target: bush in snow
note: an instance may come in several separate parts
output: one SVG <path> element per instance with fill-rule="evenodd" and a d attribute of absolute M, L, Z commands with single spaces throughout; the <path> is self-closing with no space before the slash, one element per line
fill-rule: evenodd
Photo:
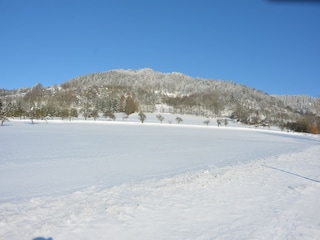
<path fill-rule="evenodd" d="M 176 117 L 176 120 L 179 125 L 183 120 L 181 117 Z"/>
<path fill-rule="evenodd" d="M 140 120 L 142 124 L 146 118 L 146 116 L 141 110 L 138 115 L 139 116 L 139 120 Z"/>
<path fill-rule="evenodd" d="M 157 118 L 160 122 L 162 125 L 162 123 L 164 119 L 165 118 L 161 115 L 159 114 L 156 116 Z"/>

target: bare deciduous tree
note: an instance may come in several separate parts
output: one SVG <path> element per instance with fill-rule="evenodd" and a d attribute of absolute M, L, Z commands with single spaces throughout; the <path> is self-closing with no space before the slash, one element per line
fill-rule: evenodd
<path fill-rule="evenodd" d="M 181 117 L 176 117 L 176 120 L 179 125 L 183 120 Z"/>
<path fill-rule="evenodd" d="M 146 118 L 146 116 L 141 110 L 138 115 L 139 116 L 139 120 L 141 121 L 142 124 L 145 120 Z"/>
<path fill-rule="evenodd" d="M 95 121 L 99 116 L 98 110 L 94 109 L 93 109 L 90 114 L 90 115 Z"/>
<path fill-rule="evenodd" d="M 165 118 L 161 115 L 159 114 L 156 116 L 157 118 L 160 122 L 162 125 L 162 123 L 164 119 Z"/>
<path fill-rule="evenodd" d="M 210 120 L 208 119 L 202 122 L 208 126 L 210 122 Z"/>
<path fill-rule="evenodd" d="M 228 121 L 225 117 L 224 122 L 224 123 L 225 128 L 228 124 Z"/>
<path fill-rule="evenodd" d="M 112 120 L 115 120 L 116 118 L 115 114 L 111 111 L 105 111 L 103 115 L 103 116 Z"/>
<path fill-rule="evenodd" d="M 222 125 L 222 120 L 220 119 L 215 120 L 217 121 L 218 128 L 219 126 L 220 128 L 221 123 Z"/>

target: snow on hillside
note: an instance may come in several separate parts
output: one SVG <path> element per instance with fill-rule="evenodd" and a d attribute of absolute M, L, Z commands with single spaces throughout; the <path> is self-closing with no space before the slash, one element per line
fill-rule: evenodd
<path fill-rule="evenodd" d="M 0 240 L 31 239 L 38 237 L 57 239 L 320 239 L 320 215 L 317 210 L 320 206 L 320 137 L 315 135 L 284 133 L 275 131 L 238 128 L 233 123 L 227 127 L 205 126 L 199 118 L 186 117 L 182 124 L 160 124 L 155 117 L 149 116 L 150 122 L 142 124 L 132 119 L 120 121 L 51 121 L 47 124 L 40 122 L 33 125 L 26 121 L 12 121 L 0 128 Z"/>

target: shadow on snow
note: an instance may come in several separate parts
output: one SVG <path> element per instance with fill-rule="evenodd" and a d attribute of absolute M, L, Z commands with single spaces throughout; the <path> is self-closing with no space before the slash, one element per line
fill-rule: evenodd
<path fill-rule="evenodd" d="M 281 169 L 265 165 L 262 166 L 279 171 L 292 175 L 305 179 L 315 182 L 320 183 L 320 181 L 318 180 L 309 178 L 295 173 L 291 172 Z"/>

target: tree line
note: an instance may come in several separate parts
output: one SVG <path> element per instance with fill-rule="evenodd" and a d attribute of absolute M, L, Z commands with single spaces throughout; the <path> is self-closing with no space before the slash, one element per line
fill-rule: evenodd
<path fill-rule="evenodd" d="M 198 79 L 191 78 L 182 74 L 164 74 L 147 69 L 136 71 L 127 71 L 123 70 L 92 74 L 78 77 L 62 84 L 50 87 L 44 87 L 38 84 L 29 89 L 5 90 L 0 90 L 1 110 L 1 123 L 12 117 L 35 119 L 59 118 L 72 120 L 80 115 L 86 119 L 91 118 L 95 119 L 101 116 L 111 119 L 115 119 L 115 113 L 123 112 L 126 116 L 136 112 L 154 112 L 157 104 L 164 104 L 168 106 L 167 112 L 178 114 L 188 114 L 202 116 L 208 118 L 213 117 L 217 119 L 227 117 L 245 124 L 266 126 L 275 125 L 283 129 L 316 133 L 320 129 L 319 118 L 320 112 L 318 112 L 320 100 L 304 97 L 300 104 L 285 105 L 294 102 L 294 98 L 285 98 L 285 102 L 275 96 L 271 96 L 260 91 L 230 82 Z"/>

